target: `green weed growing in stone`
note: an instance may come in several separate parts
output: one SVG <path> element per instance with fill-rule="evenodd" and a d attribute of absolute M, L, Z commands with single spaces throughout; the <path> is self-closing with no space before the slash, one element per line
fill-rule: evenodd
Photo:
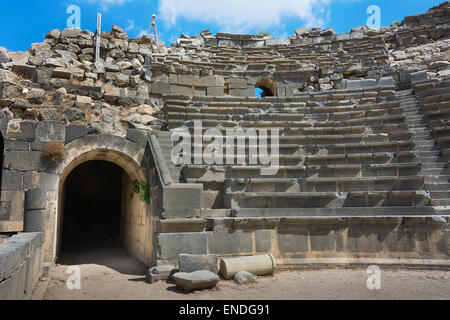
<path fill-rule="evenodd" d="M 145 181 L 134 180 L 132 183 L 133 189 L 131 195 L 130 193 L 130 198 L 133 198 L 134 194 L 138 194 L 141 201 L 145 202 L 146 204 L 150 204 L 151 200 L 150 199 L 150 185 Z"/>

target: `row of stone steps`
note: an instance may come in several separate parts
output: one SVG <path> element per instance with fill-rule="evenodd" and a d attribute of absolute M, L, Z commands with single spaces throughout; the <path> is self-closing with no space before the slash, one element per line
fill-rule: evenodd
<path fill-rule="evenodd" d="M 450 206 L 450 168 L 448 168 L 446 160 L 442 157 L 440 149 L 436 142 L 436 138 L 433 132 L 429 126 L 428 121 L 423 111 L 419 106 L 413 90 L 407 90 L 396 93 L 398 98 L 404 111 L 405 120 L 412 134 L 412 138 L 415 143 L 416 154 L 418 161 L 422 163 L 423 174 L 425 177 L 425 182 L 424 189 L 430 192 L 432 206 L 439 207 L 439 210 L 447 210 L 446 206 Z"/>
<path fill-rule="evenodd" d="M 396 113 L 389 116 L 375 116 L 379 111 L 361 114 L 337 101 L 334 106 L 317 108 L 318 113 L 335 111 L 343 117 L 329 114 L 316 119 L 310 117 L 315 108 L 300 108 L 283 113 L 284 103 L 289 100 L 258 101 L 194 99 L 185 101 L 173 99 L 165 102 L 173 112 L 169 114 L 169 128 L 184 126 L 193 134 L 193 120 L 183 121 L 198 115 L 203 121 L 202 133 L 210 127 L 223 133 L 227 127 L 239 126 L 245 129 L 276 128 L 282 132 L 278 154 L 280 158 L 278 172 L 266 178 L 261 173 L 262 165 L 238 165 L 242 159 L 247 164 L 256 142 L 247 144 L 245 155 L 232 157 L 235 165 L 227 165 L 223 155 L 223 164 L 213 165 L 174 165 L 171 160 L 173 144 L 170 131 L 158 136 L 162 151 L 174 181 L 203 184 L 206 208 L 292 208 L 325 207 L 430 206 L 430 197 L 437 200 L 436 205 L 441 206 L 449 195 L 442 185 L 449 183 L 450 173 L 441 161 L 439 149 L 432 139 L 434 134 L 427 126 L 422 114 L 411 92 L 400 92 L 392 100 L 391 109 L 405 110 L 401 115 Z M 253 113 L 256 121 L 229 121 L 229 115 L 235 112 L 244 114 L 262 108 L 267 108 L 268 112 Z M 381 107 L 384 113 L 391 113 L 386 107 L 388 103 L 380 104 L 375 101 L 385 100 L 375 93 L 373 101 L 365 101 Z M 194 163 L 195 139 L 191 139 L 190 161 Z M 433 185 L 433 196 L 424 191 L 424 185 Z M 207 143 L 203 143 L 197 147 L 204 152 Z M 360 108 L 361 104 L 357 103 L 352 109 Z M 295 121 L 275 121 L 286 118 Z M 319 101 L 326 101 L 325 94 Z M 348 119 L 354 116 L 362 119 Z"/>
<path fill-rule="evenodd" d="M 180 178 L 181 171 L 181 167 L 175 165 L 172 160 L 171 157 L 172 149 L 171 134 L 173 134 L 169 131 L 158 131 L 158 139 L 161 149 L 163 155 L 168 168 L 174 182 L 179 182 Z"/>

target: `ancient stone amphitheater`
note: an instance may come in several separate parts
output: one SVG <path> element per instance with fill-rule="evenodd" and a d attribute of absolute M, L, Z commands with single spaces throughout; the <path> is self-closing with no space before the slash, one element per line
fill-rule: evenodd
<path fill-rule="evenodd" d="M 272 253 L 279 267 L 308 266 L 390 265 L 450 267 L 450 167 L 450 2 L 444 2 L 425 13 L 407 17 L 379 30 L 360 27 L 339 35 L 331 29 L 299 29 L 287 40 L 260 36 L 202 32 L 200 36 L 181 36 L 170 48 L 145 37 L 131 39 L 117 26 L 100 36 L 100 60 L 95 62 L 95 34 L 77 29 L 51 31 L 43 42 L 33 44 L 27 52 L 0 51 L 0 93 L 2 150 L 0 233 L 0 299 L 29 297 L 45 266 L 49 266 L 62 251 L 85 240 L 102 241 L 120 234 L 120 241 L 129 253 L 149 266 L 162 267 L 175 264 L 179 253 L 216 254 L 221 257 Z M 200 121 L 203 131 L 210 129 L 225 133 L 229 128 L 279 130 L 278 171 L 275 175 L 261 175 L 262 164 L 248 164 L 253 148 L 250 136 L 242 164 L 199 163 L 178 165 L 171 161 L 172 133 L 180 128 L 194 132 L 194 123 Z M 192 148 L 206 148 L 206 142 L 192 141 Z M 255 97 L 255 88 L 263 89 L 263 97 Z M 145 198 L 149 187 L 150 199 Z"/>

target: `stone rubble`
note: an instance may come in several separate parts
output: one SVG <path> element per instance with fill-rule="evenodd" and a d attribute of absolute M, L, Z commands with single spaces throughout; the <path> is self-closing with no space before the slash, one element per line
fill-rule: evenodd
<path fill-rule="evenodd" d="M 254 275 L 246 271 L 240 271 L 233 278 L 236 283 L 240 284 L 244 284 L 253 283 L 257 282 L 257 276 Z"/>
<path fill-rule="evenodd" d="M 219 280 L 219 276 L 212 272 L 205 270 L 200 270 L 202 271 L 197 271 L 190 273 L 179 272 L 174 274 L 172 277 L 176 283 L 179 288 L 187 292 L 192 292 L 190 291 L 208 289 L 215 287 Z"/>
<path fill-rule="evenodd" d="M 161 127 L 166 117 L 159 107 L 152 112 L 138 106 L 151 104 L 150 97 L 159 101 L 157 105 L 161 106 L 163 95 L 253 96 L 255 79 L 268 76 L 278 82 L 277 96 L 294 96 L 298 93 L 346 89 L 348 80 L 366 78 L 377 79 L 388 76 L 393 76 L 398 89 L 407 84 L 409 73 L 427 69 L 429 77 L 446 78 L 450 72 L 448 3 L 444 2 L 424 14 L 407 17 L 401 23 L 395 22 L 389 27 L 384 27 L 377 30 L 364 27 L 354 28 L 348 33 L 338 34 L 331 29 L 296 29 L 294 35 L 286 39 L 276 39 L 255 35 L 213 34 L 208 30 L 202 31 L 199 36 L 182 35 L 170 48 L 145 37 L 130 39 L 120 26 L 114 25 L 111 32 L 104 31 L 101 35 L 101 60 L 94 62 L 94 35 L 91 31 L 75 29 L 50 31 L 43 43 L 34 43 L 27 52 L 9 52 L 4 48 L 0 48 L 0 73 L 1 89 L 0 106 L 8 108 L 16 119 L 50 120 L 70 124 L 74 123 L 101 127 L 106 131 L 123 135 L 128 127 L 149 130 Z M 84 117 L 80 114 L 73 116 L 73 110 L 80 96 L 89 97 L 93 100 L 83 109 Z M 37 99 L 20 93 L 25 89 L 43 89 L 45 93 Z M 101 106 L 105 102 L 112 105 L 110 114 L 104 115 L 100 112 Z M 65 87 L 66 92 L 54 97 L 57 90 Z"/>

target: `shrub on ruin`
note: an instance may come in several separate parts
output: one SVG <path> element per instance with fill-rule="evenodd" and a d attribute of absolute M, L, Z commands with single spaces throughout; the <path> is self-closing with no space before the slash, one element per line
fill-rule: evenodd
<path fill-rule="evenodd" d="M 65 156 L 66 152 L 64 145 L 62 142 L 48 142 L 42 152 L 44 156 L 52 161 L 56 162 L 61 160 Z"/>

